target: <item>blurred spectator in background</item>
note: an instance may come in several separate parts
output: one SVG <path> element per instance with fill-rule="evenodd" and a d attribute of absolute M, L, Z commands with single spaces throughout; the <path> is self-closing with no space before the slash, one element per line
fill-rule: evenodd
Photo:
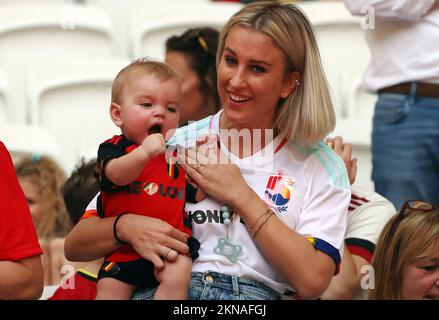
<path fill-rule="evenodd" d="M 0 252 L 0 300 L 7 299 L 35 299 L 39 298 L 43 289 L 43 276 L 41 260 L 40 256 L 42 252 L 38 243 L 36 233 L 26 201 L 25 197 L 21 189 L 14 171 L 11 157 L 2 142 L 0 142 Z"/>
<path fill-rule="evenodd" d="M 193 28 L 188 30 L 179 36 L 173 36 L 168 39 L 165 44 L 166 50 L 165 62 L 177 71 L 183 77 L 182 92 L 183 95 L 182 100 L 179 126 L 185 125 L 189 121 L 199 120 L 215 113 L 219 110 L 219 98 L 217 93 L 216 72 L 216 64 L 215 60 L 218 43 L 219 34 L 217 30 L 207 27 L 203 28 Z"/>
<path fill-rule="evenodd" d="M 369 291 L 369 298 L 373 300 L 439 300 L 439 206 L 419 201 L 408 201 L 403 206 L 398 215 L 394 216 L 385 226 L 378 241 L 372 264 L 375 275 L 375 288 Z"/>
<path fill-rule="evenodd" d="M 68 233 L 71 228 L 71 224 L 69 220 L 61 194 L 61 188 L 66 179 L 64 171 L 61 168 L 54 160 L 46 156 L 42 156 L 38 154 L 24 157 L 15 164 L 16 173 L 19 181 L 27 200 L 43 253 L 44 285 L 58 284 L 61 277 L 60 270 L 52 270 L 51 265 L 51 254 L 55 253 L 50 251 L 50 243 L 53 239 L 58 237 L 62 238 Z"/>
<path fill-rule="evenodd" d="M 87 206 L 99 191 L 99 181 L 96 172 L 96 159 L 90 160 L 87 163 L 83 158 L 80 163 L 76 167 L 61 189 L 67 212 L 73 225 L 77 224 L 84 213 Z"/>
<path fill-rule="evenodd" d="M 356 16 L 367 12 L 374 15 L 375 27 L 365 31 L 372 58 L 364 76 L 363 85 L 367 91 L 377 92 L 379 96 L 376 104 L 373 122 L 372 147 L 373 170 L 372 177 L 375 183 L 375 190 L 390 200 L 399 209 L 406 199 L 420 199 L 434 203 L 439 203 L 439 43 L 439 0 L 344 0 L 348 10 Z"/>
<path fill-rule="evenodd" d="M 77 224 L 82 216 L 88 204 L 99 191 L 99 181 L 95 174 L 96 159 L 85 162 L 83 159 L 75 169 L 62 187 L 62 193 L 69 217 L 73 225 Z M 96 296 L 96 290 L 97 274 L 103 262 L 103 259 L 80 263 L 80 262 L 73 263 L 69 261 L 63 255 L 52 259 L 52 263 L 58 263 L 55 269 L 67 264 L 74 265 L 76 272 L 71 279 L 67 280 L 68 283 L 74 282 L 74 288 L 60 286 L 49 300 L 94 300 Z M 55 239 L 52 243 L 52 245 L 62 249 L 64 245 L 64 239 Z M 61 250 L 56 250 L 56 252 L 61 252 Z"/>
<path fill-rule="evenodd" d="M 354 184 L 357 170 L 356 165 L 356 160 L 352 158 L 352 146 L 348 144 L 344 144 L 341 137 L 336 137 L 333 139 L 327 139 L 327 145 L 331 148 L 343 159 L 348 172 L 351 185 L 351 199 L 347 215 L 347 229 L 344 241 L 345 242 L 342 260 L 340 268 L 340 273 L 333 278 L 328 288 L 321 298 L 325 300 L 334 300 L 367 299 L 367 288 L 361 288 L 361 282 L 364 276 L 368 275 L 367 269 L 363 269 L 365 266 L 370 265 L 378 238 L 384 226 L 387 222 L 396 212 L 396 210 L 390 201 L 376 193 Z"/>

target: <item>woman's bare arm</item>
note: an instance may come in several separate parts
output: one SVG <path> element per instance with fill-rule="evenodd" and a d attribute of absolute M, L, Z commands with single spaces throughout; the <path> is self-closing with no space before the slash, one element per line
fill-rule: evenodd
<path fill-rule="evenodd" d="M 167 259 L 173 261 L 177 256 L 177 252 L 184 253 L 188 253 L 188 246 L 186 245 L 187 235 L 163 221 L 158 219 L 131 214 L 126 214 L 120 218 L 117 224 L 117 232 L 119 239 L 132 245 L 135 250 L 146 259 L 150 261 L 158 268 L 162 268 L 164 264 L 161 257 L 165 256 L 169 248 L 175 250 L 167 255 Z M 79 222 L 69 234 L 66 238 L 65 245 L 65 253 L 68 260 L 75 261 L 91 261 L 106 256 L 120 247 L 114 239 L 113 228 L 115 218 L 106 218 L 90 217 Z"/>

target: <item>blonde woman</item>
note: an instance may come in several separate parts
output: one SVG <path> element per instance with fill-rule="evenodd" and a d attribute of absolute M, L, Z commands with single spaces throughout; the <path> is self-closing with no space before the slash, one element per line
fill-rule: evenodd
<path fill-rule="evenodd" d="M 210 119 L 210 130 L 219 137 L 210 147 L 187 151 L 185 170 L 209 196 L 196 204 L 186 203 L 186 210 L 193 223 L 193 236 L 201 242 L 200 255 L 193 263 L 191 284 L 189 294 L 189 299 L 279 299 L 285 294 L 307 299 L 317 298 L 325 291 L 339 264 L 346 224 L 346 213 L 350 198 L 349 182 L 342 160 L 320 141 L 335 127 L 335 115 L 310 22 L 296 5 L 273 2 L 249 4 L 231 17 L 221 33 L 217 54 L 218 91 L 223 109 Z M 175 252 L 186 253 L 185 237 L 169 226 L 152 219 L 126 214 L 114 225 L 114 219 L 101 219 L 94 217 L 81 220 L 66 240 L 66 251 L 70 259 L 94 259 L 116 249 L 114 236 L 130 244 L 143 256 L 160 268 L 164 265 L 162 259 L 175 259 Z M 154 290 L 139 291 L 134 298 L 147 299 L 152 298 Z M 219 154 L 228 164 L 216 163 Z M 193 157 L 209 160 L 204 162 L 189 161 Z M 208 155 L 201 151 L 211 149 Z"/>
<path fill-rule="evenodd" d="M 18 179 L 26 197 L 37 233 L 43 251 L 44 285 L 58 284 L 61 277 L 59 267 L 52 268 L 52 261 L 51 256 L 60 256 L 59 252 L 51 252 L 50 248 L 53 247 L 51 243 L 55 238 L 63 238 L 70 230 L 71 226 L 60 191 L 65 181 L 66 177 L 62 168 L 50 157 L 35 154 L 31 156 L 24 157 L 15 163 L 15 168 Z M 64 256 L 62 247 L 58 247 L 57 251 L 61 250 L 61 255 Z"/>
<path fill-rule="evenodd" d="M 369 299 L 374 300 L 409 300 L 432 299 L 439 300 L 439 206 L 420 201 L 409 201 L 404 204 L 398 215 L 394 216 L 385 226 L 378 241 L 372 263 L 375 273 L 375 288 L 369 290 Z"/>

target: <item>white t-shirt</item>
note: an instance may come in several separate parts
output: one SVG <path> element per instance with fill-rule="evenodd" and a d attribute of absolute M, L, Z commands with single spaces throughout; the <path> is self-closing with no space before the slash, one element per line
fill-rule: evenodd
<path fill-rule="evenodd" d="M 301 234 L 323 240 L 342 254 L 343 241 L 346 228 L 347 210 L 350 198 L 350 188 L 346 170 L 343 162 L 336 154 L 322 143 L 315 147 L 305 151 L 292 143 L 287 143 L 281 146 L 282 141 L 278 137 L 263 150 L 248 158 L 240 159 L 227 151 L 222 142 L 221 148 L 240 169 L 246 182 L 271 208 L 284 223 Z M 240 276 L 262 282 L 281 293 L 293 289 L 270 264 L 261 253 L 245 226 L 238 217 L 229 228 L 229 241 L 242 247 L 242 252 L 234 264 L 225 257 L 214 252 L 220 238 L 227 237 L 227 227 L 219 221 L 221 204 L 209 197 L 196 204 L 186 203 L 186 209 L 193 222 L 193 235 L 201 244 L 198 259 L 194 261 L 193 271 L 198 272 L 213 271 Z M 220 112 L 212 118 L 212 131 L 218 134 Z M 276 153 L 264 151 L 279 149 Z"/>

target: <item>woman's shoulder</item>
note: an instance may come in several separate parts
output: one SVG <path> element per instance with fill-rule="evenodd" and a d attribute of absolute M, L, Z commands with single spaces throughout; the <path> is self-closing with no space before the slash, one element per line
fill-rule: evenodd
<path fill-rule="evenodd" d="M 302 162 L 303 162 L 304 170 L 310 173 L 319 173 L 324 172 L 329 178 L 332 184 L 336 185 L 344 189 L 349 189 L 349 182 L 345 165 L 342 159 L 331 149 L 324 143 L 322 141 L 305 147 L 293 142 L 288 143 L 287 149 L 295 158 Z"/>
<path fill-rule="evenodd" d="M 330 162 L 337 165 L 343 163 L 342 159 L 331 149 L 327 145 L 321 141 L 311 145 L 303 146 L 293 141 L 291 141 L 286 144 L 286 150 L 296 158 L 305 162 L 311 163 L 315 161 L 323 163 L 324 162 Z"/>

